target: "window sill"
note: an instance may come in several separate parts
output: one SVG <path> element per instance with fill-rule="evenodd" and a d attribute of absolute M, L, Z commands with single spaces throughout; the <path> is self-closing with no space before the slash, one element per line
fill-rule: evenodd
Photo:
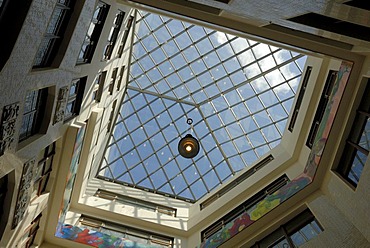
<path fill-rule="evenodd" d="M 350 189 L 351 189 L 351 191 L 355 192 L 357 188 L 357 187 L 353 185 L 353 184 L 348 181 L 350 180 L 348 180 L 338 172 L 336 171 L 332 171 L 333 173 L 339 180 L 341 182 L 345 185 Z"/>
<path fill-rule="evenodd" d="M 45 135 L 43 134 L 34 134 L 34 135 L 29 137 L 24 140 L 19 142 L 16 149 L 18 151 L 22 149 L 31 144 L 43 136 Z"/>
<path fill-rule="evenodd" d="M 72 120 L 78 116 L 78 114 L 74 114 L 68 117 L 63 120 L 63 124 L 64 124 L 71 121 Z"/>

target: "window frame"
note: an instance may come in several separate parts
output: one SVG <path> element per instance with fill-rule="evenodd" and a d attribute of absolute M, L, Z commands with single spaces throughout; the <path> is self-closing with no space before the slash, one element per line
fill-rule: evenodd
<path fill-rule="evenodd" d="M 202 230 L 200 234 L 202 242 L 203 242 L 209 238 L 223 228 L 229 223 L 246 212 L 257 203 L 259 202 L 269 195 L 271 195 L 278 190 L 284 186 L 289 182 L 289 177 L 285 174 L 284 174 L 278 178 L 265 187 L 255 194 L 236 207 L 225 215 L 209 226 L 203 230 Z"/>
<path fill-rule="evenodd" d="M 84 93 L 87 79 L 87 75 L 86 77 L 79 78 L 72 81 L 69 90 L 67 98 L 66 107 L 65 105 L 64 120 L 65 122 L 70 120 L 79 115 L 81 109 L 81 105 L 83 100 Z M 70 104 L 72 105 L 71 110 L 67 111 L 68 107 Z M 72 95 L 71 89 L 73 89 L 73 85 L 75 90 L 74 91 Z"/>
<path fill-rule="evenodd" d="M 305 240 L 304 244 L 324 231 L 325 230 L 308 208 L 303 211 L 276 229 L 272 232 L 268 234 L 254 244 L 251 248 L 257 248 L 274 247 L 280 243 L 284 240 L 286 240 L 286 244 L 293 248 L 296 247 L 292 238 L 296 233 L 300 233 Z M 311 226 L 314 231 L 316 235 L 311 238 L 306 237 L 301 231 L 307 226 Z"/>
<path fill-rule="evenodd" d="M 364 132 L 366 125 L 370 120 L 370 79 L 366 79 L 366 86 L 361 97 L 361 101 L 358 107 L 355 111 L 355 117 L 350 126 L 351 128 L 350 132 L 346 139 L 344 149 L 345 152 L 343 152 L 340 161 L 335 169 L 338 174 L 355 189 L 359 183 L 362 172 L 365 165 L 366 160 L 364 161 L 358 160 L 362 166 L 361 170 L 358 176 L 352 171 L 356 165 L 354 163 L 355 158 L 358 152 L 367 157 L 369 156 L 369 150 L 359 144 L 361 139 L 361 137 Z"/>
<path fill-rule="evenodd" d="M 120 69 L 120 71 L 118 75 L 117 83 L 116 87 L 118 92 L 120 90 L 124 74 L 125 69 L 125 65 L 123 65 Z"/>
<path fill-rule="evenodd" d="M 96 76 L 94 83 L 92 95 L 92 100 L 98 103 L 102 100 L 101 99 L 103 92 L 105 82 L 107 73 L 107 71 L 104 71 L 100 73 Z"/>
<path fill-rule="evenodd" d="M 101 34 L 107 17 L 109 12 L 110 6 L 104 2 L 98 1 L 93 14 L 91 22 L 87 31 L 77 59 L 77 65 L 82 64 L 91 63 Z M 92 30 L 90 35 L 89 30 Z"/>
<path fill-rule="evenodd" d="M 124 48 L 126 44 L 129 34 L 129 33 L 131 29 L 133 21 L 134 23 L 134 18 L 133 16 L 129 16 L 126 24 L 125 29 L 121 42 L 120 46 L 117 52 L 119 58 L 121 58 L 123 53 Z"/>
<path fill-rule="evenodd" d="M 107 133 L 109 133 L 111 129 L 113 122 L 114 114 L 117 102 L 117 98 L 113 103 L 112 106 L 111 111 L 110 113 L 108 122 L 107 127 Z"/>
<path fill-rule="evenodd" d="M 37 165 L 35 166 L 33 189 L 33 194 L 35 199 L 36 198 L 41 195 L 46 191 L 46 189 L 52 170 L 53 161 L 56 150 L 56 142 L 53 142 L 53 143 L 46 147 L 42 150 L 42 156 L 38 161 Z M 38 169 L 40 170 L 40 175 L 36 178 L 35 176 L 39 173 L 35 173 L 39 170 Z"/>
<path fill-rule="evenodd" d="M 138 238 L 142 240 L 146 240 L 148 245 L 149 244 L 161 245 L 164 247 L 173 247 L 174 243 L 174 238 L 159 234 L 149 231 L 141 229 L 137 229 L 132 227 L 114 223 L 109 221 L 103 220 L 93 217 L 82 215 L 77 222 L 77 226 L 104 233 L 105 230 L 109 232 L 109 231 L 118 232 L 125 238 L 131 240 L 133 240 L 129 238 L 133 237 Z"/>
<path fill-rule="evenodd" d="M 121 29 L 122 24 L 126 13 L 123 11 L 119 10 L 117 13 L 110 32 L 107 43 L 104 49 L 103 56 L 103 60 L 110 60 L 116 43 L 118 38 L 119 33 Z"/>
<path fill-rule="evenodd" d="M 168 215 L 169 216 L 176 217 L 177 215 L 177 210 L 178 209 L 167 206 L 136 198 L 125 195 L 118 194 L 114 192 L 109 191 L 102 189 L 98 189 L 94 195 L 95 196 L 104 199 L 113 201 L 118 202 L 125 205 L 132 206 L 136 208 L 139 208 L 159 213 Z"/>
<path fill-rule="evenodd" d="M 338 71 L 336 70 L 329 70 L 327 78 L 318 104 L 314 118 L 312 122 L 309 134 L 306 142 L 306 146 L 312 149 L 313 144 L 321 122 L 323 118 L 327 104 L 329 103 L 329 99 L 332 92 L 332 90 L 336 81 L 338 77 Z"/>
<path fill-rule="evenodd" d="M 22 247 L 28 248 L 32 246 L 34 242 L 35 238 L 40 227 L 40 222 L 42 215 L 43 214 L 39 214 L 24 231 L 23 234 L 21 243 Z"/>
<path fill-rule="evenodd" d="M 25 102 L 23 111 L 22 124 L 19 133 L 19 142 L 21 142 L 38 133 L 39 133 L 45 112 L 47 99 L 48 95 L 48 88 L 44 88 L 40 89 L 34 90 L 28 92 L 25 98 Z M 31 109 L 27 110 L 28 106 L 26 105 L 26 101 L 30 94 L 33 94 L 32 98 Z M 25 122 L 25 118 L 28 118 L 26 130 L 22 130 Z M 34 95 L 37 91 L 37 97 L 35 105 L 34 103 Z M 32 121 L 30 121 L 30 117 L 32 114 Z"/>
<path fill-rule="evenodd" d="M 111 77 L 111 79 L 108 90 L 110 95 L 112 95 L 114 90 L 114 86 L 117 79 L 118 71 L 118 67 L 115 67 L 112 72 Z"/>
<path fill-rule="evenodd" d="M 55 6 L 44 35 L 40 44 L 33 63 L 33 68 L 39 68 L 50 67 L 56 56 L 64 36 L 64 34 L 70 20 L 75 2 L 74 0 L 67 0 L 63 2 L 62 0 L 58 0 Z M 51 33 L 48 31 L 52 30 Z M 60 10 L 60 12 L 57 11 Z"/>
<path fill-rule="evenodd" d="M 1 219 L 5 218 L 4 213 L 5 215 L 4 207 L 6 207 L 5 202 L 6 197 L 8 193 L 8 184 L 9 180 L 8 173 L 0 178 L 0 214 L 0 219 Z M 0 230 L 0 237 L 1 239 L 3 232 L 2 234 Z M 1 230 L 1 225 L 0 228 Z"/>

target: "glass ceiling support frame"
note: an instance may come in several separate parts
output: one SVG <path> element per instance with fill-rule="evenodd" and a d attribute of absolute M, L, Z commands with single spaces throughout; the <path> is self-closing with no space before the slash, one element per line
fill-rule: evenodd
<path fill-rule="evenodd" d="M 194 102 L 187 101 L 182 99 L 178 99 L 174 97 L 169 96 L 164 94 L 161 94 L 150 91 L 144 89 L 136 88 L 138 87 L 133 87 L 128 85 L 127 88 L 128 89 L 133 90 L 139 92 L 143 94 L 147 94 L 155 96 L 159 98 L 162 98 L 167 99 L 173 101 L 177 103 L 190 105 L 195 107 L 198 108 L 199 108 L 199 104 L 195 104 Z"/>
<path fill-rule="evenodd" d="M 300 58 L 305 56 L 301 54 L 286 61 L 280 64 L 253 77 L 248 79 L 237 86 L 234 85 L 234 86 L 226 90 L 222 91 L 222 93 L 209 98 L 198 104 L 202 105 L 217 98 L 223 94 L 230 93 L 228 92 L 234 91 L 238 88 L 252 82 L 253 81 L 261 77 L 265 76 L 269 73 L 281 68 L 282 67 L 291 63 Z M 287 82 L 296 78 L 297 78 L 296 76 L 295 78 L 289 79 L 285 79 L 285 81 L 280 84 L 276 85 L 272 88 L 277 87 Z M 230 73 L 221 78 L 216 81 L 221 81 L 232 74 L 233 73 Z M 267 89 L 267 90 L 256 93 L 256 95 L 259 95 L 271 89 Z M 241 68 L 244 69 L 248 67 L 248 65 L 245 66 Z M 264 58 L 269 56 L 270 54 L 266 56 L 261 58 L 261 60 Z M 243 99 L 248 101 L 248 98 Z"/>
<path fill-rule="evenodd" d="M 269 73 L 286 65 L 287 65 L 304 56 L 305 55 L 300 54 L 282 63 L 277 63 L 276 62 L 277 66 L 271 68 L 253 77 L 248 79 L 242 83 L 237 86 L 232 87 L 225 91 L 220 90 L 221 94 L 219 94 L 212 97 L 208 97 L 208 99 L 198 103 L 199 106 L 207 102 L 215 99 L 222 94 L 225 94 L 253 81 L 254 80 L 264 76 Z M 198 74 L 192 72 L 194 76 L 185 81 L 190 81 L 199 77 L 217 67 L 221 65 L 226 70 L 222 64 L 240 55 L 256 46 L 261 43 L 257 43 L 237 53 L 224 61 L 219 58 L 220 62 L 216 64 L 204 71 Z M 185 50 L 192 46 L 190 45 L 182 49 L 179 48 L 179 52 L 176 53 L 160 63 L 147 70 L 141 67 L 143 73 L 132 79 L 134 80 L 138 78 L 142 75 L 162 64 L 169 60 L 169 59 L 181 54 L 183 50 Z M 214 84 L 218 87 L 216 83 L 221 81 L 239 71 L 237 68 L 236 70 L 231 72 L 209 84 L 191 93 L 195 94 Z M 281 51 L 283 49 L 278 49 L 270 53 L 261 57 L 250 63 L 241 67 L 242 70 L 244 70 L 249 66 L 256 63 L 259 66 L 258 62 L 277 52 Z M 190 69 L 190 64 L 195 61 L 187 62 L 187 63 L 170 74 L 166 75 L 167 76 L 162 75 L 162 78 L 165 79 L 183 69 L 189 67 Z M 205 54 L 200 57 L 200 59 L 206 56 L 220 48 L 230 43 L 238 37 L 233 37 L 229 42 L 217 47 Z M 169 86 L 169 90 L 163 92 L 163 96 L 164 95 L 178 88 L 183 87 L 188 87 L 180 84 L 173 88 Z M 170 39 L 172 40 L 179 36 L 181 33 L 188 32 L 185 30 Z M 134 62 L 139 62 L 145 55 L 140 58 L 136 58 Z M 159 79 L 159 80 L 152 82 L 153 85 L 157 83 L 163 79 Z M 208 37 L 206 36 L 196 42 L 198 42 Z M 158 49 L 162 49 L 159 47 L 151 51 L 152 52 Z M 141 40 L 139 40 L 134 43 L 136 44 Z M 277 87 L 280 85 L 276 85 L 273 87 Z M 211 32 L 216 34 L 216 31 Z M 284 82 L 288 81 L 286 78 Z M 260 92 L 261 95 L 264 92 Z M 183 57 L 185 61 L 187 60 Z M 260 68 L 261 72 L 263 70 Z M 132 87 L 133 89 L 136 87 Z"/>
<path fill-rule="evenodd" d="M 130 68 L 130 80 L 120 114 L 114 127 L 123 126 L 125 136 L 118 136 L 113 134 L 108 148 L 110 152 L 106 153 L 99 176 L 126 185 L 193 202 L 208 193 L 244 168 L 251 165 L 280 142 L 289 113 L 296 89 L 304 64 L 304 55 L 261 43 L 237 37 L 194 25 L 147 13 L 143 15 L 138 13 L 134 26 L 139 30 L 134 32 L 135 39 Z M 192 160 L 182 161 L 173 146 L 177 144 L 178 139 L 189 131 L 194 132 L 196 137 L 200 141 L 202 153 Z M 181 121 L 184 117 L 193 119 L 194 123 L 190 129 Z M 151 142 L 154 137 L 160 137 L 164 142 L 155 146 Z M 291 93 L 283 96 L 277 90 L 285 87 Z M 167 160 L 162 160 L 163 151 L 167 151 L 170 155 Z M 168 174 L 166 167 L 171 167 L 177 174 Z M 276 75 L 272 74 L 278 74 L 280 81 L 270 82 Z M 171 43 L 172 53 L 168 53 L 166 46 Z M 177 178 L 181 178 L 183 186 L 175 182 Z M 169 135 L 167 129 L 174 130 L 174 135 Z M 148 151 L 142 148 L 149 141 Z M 155 25 L 148 24 L 148 16 Z M 261 79 L 264 84 L 262 88 L 258 85 Z M 280 111 L 280 117 L 275 116 L 275 111 Z M 178 25 L 177 31 L 173 32 L 174 25 Z M 130 155 L 136 154 L 133 163 Z M 133 116 L 135 125 L 129 122 Z M 252 104 L 258 104 L 262 106 L 257 108 Z M 141 133 L 142 139 L 134 133 Z M 189 51 L 195 55 L 190 58 Z M 193 118 L 195 110 L 198 117 Z M 189 45 L 182 39 L 188 39 Z M 241 93 L 241 87 L 247 93 Z M 124 106 L 132 110 L 124 110 Z M 172 188 L 163 189 L 167 185 Z M 200 99 L 196 94 L 203 95 Z M 146 30 L 140 32 L 140 27 Z M 109 171 L 108 176 L 103 171 Z M 126 181 L 125 176 L 131 178 Z M 198 67 L 199 60 L 202 66 Z"/>

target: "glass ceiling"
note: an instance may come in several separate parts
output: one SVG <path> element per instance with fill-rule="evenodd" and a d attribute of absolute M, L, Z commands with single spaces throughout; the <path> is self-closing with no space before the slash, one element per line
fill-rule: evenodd
<path fill-rule="evenodd" d="M 234 176 L 236 172 L 253 165 L 255 161 L 280 143 L 305 63 L 306 56 L 301 54 L 184 22 L 153 14 L 139 11 L 136 23 L 130 77 L 125 97 L 100 168 L 97 176 L 119 183 L 194 202 Z M 187 159 L 180 156 L 177 150 L 178 141 L 189 132 L 200 141 L 201 151 L 194 159 Z M 187 118 L 194 119 L 191 127 L 186 122 Z"/>

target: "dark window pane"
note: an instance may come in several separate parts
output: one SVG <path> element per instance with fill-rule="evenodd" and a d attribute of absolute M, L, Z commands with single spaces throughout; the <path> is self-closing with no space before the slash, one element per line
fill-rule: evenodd
<path fill-rule="evenodd" d="M 54 10 L 51 17 L 45 34 L 37 52 L 34 62 L 34 67 L 43 67 L 50 66 L 58 50 L 61 43 L 61 39 L 63 38 L 63 34 L 68 23 L 70 18 L 69 18 L 71 14 L 71 10 L 68 6 L 70 1 L 60 0 L 55 6 Z"/>
<path fill-rule="evenodd" d="M 281 239 L 283 240 L 279 241 L 276 243 L 269 246 L 267 247 L 271 248 L 269 247 L 274 248 L 289 248 L 290 246 L 287 240 L 285 239 Z"/>
<path fill-rule="evenodd" d="M 303 236 L 300 232 L 297 232 L 292 235 L 291 236 L 292 241 L 295 246 L 298 247 L 304 243 L 306 242 L 306 241 Z"/>
<path fill-rule="evenodd" d="M 40 125 L 43 119 L 45 108 L 47 93 L 47 88 L 42 89 L 34 91 L 28 93 L 25 99 L 25 103 L 23 111 L 23 116 L 22 123 L 20 131 L 20 141 L 36 133 L 40 130 Z"/>
<path fill-rule="evenodd" d="M 86 34 L 84 43 L 82 46 L 78 59 L 77 63 L 90 63 L 92 59 L 93 55 L 94 52 L 104 25 L 110 6 L 102 2 L 98 2 L 98 3 L 95 9 L 92 20 Z"/>
<path fill-rule="evenodd" d="M 370 150 L 370 118 L 367 118 L 367 120 L 365 122 L 363 131 L 360 138 L 359 145 L 368 151 Z"/>
<path fill-rule="evenodd" d="M 58 30 L 58 28 L 62 20 L 63 16 L 65 12 L 65 10 L 56 8 L 54 11 L 50 21 L 49 24 L 47 31 L 48 34 L 57 34 Z"/>
<path fill-rule="evenodd" d="M 366 155 L 359 151 L 357 151 L 350 170 L 348 176 L 350 180 L 351 180 L 357 185 L 359 181 L 361 173 L 362 173 L 367 157 Z"/>
<path fill-rule="evenodd" d="M 316 230 L 314 226 L 311 225 L 314 223 L 316 224 L 316 222 L 314 221 L 310 223 L 305 226 L 301 229 L 301 232 L 307 240 L 309 240 L 317 236 L 318 232 L 317 234 L 317 228 Z"/>

